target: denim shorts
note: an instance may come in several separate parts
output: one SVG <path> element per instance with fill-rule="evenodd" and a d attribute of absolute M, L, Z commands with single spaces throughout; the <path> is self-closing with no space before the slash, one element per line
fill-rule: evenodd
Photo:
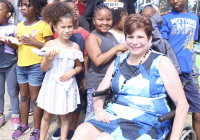
<path fill-rule="evenodd" d="M 45 73 L 45 72 L 42 71 L 40 67 L 40 62 L 39 64 L 31 65 L 32 66 L 27 66 L 23 67 L 17 66 L 17 80 L 19 84 L 22 84 L 27 83 L 32 86 L 41 86 L 42 84 Z"/>

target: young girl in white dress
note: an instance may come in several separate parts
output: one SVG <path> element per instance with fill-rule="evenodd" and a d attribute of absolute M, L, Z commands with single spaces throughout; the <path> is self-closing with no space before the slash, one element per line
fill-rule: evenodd
<path fill-rule="evenodd" d="M 69 40 L 73 32 L 73 26 L 74 22 L 73 15 L 70 8 L 66 8 L 66 5 L 64 5 L 59 2 L 56 2 L 44 8 L 42 12 L 43 19 L 47 22 L 53 25 L 54 30 L 58 32 L 58 38 L 48 42 L 45 44 L 43 50 L 47 50 L 48 54 L 42 58 L 41 67 L 42 71 L 45 71 L 46 73 L 39 95 L 37 100 L 38 106 L 44 110 L 44 114 L 42 119 L 41 126 L 40 140 L 45 140 L 46 135 L 52 118 L 54 114 L 58 115 L 61 121 L 61 140 L 66 140 L 68 130 L 69 126 L 69 121 L 70 117 L 69 113 L 74 111 L 77 107 L 77 104 L 80 104 L 79 92 L 76 80 L 74 76 L 82 71 L 83 54 L 80 50 L 79 45 Z"/>

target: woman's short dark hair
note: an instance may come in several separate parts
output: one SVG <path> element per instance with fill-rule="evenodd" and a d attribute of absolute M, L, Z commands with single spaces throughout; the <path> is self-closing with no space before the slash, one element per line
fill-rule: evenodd
<path fill-rule="evenodd" d="M 152 23 L 149 17 L 143 16 L 145 15 L 135 14 L 130 14 L 126 19 L 124 25 L 124 32 L 126 37 L 128 35 L 126 34 L 131 34 L 138 29 L 144 29 L 145 32 L 149 40 L 150 36 L 151 38 L 152 32 Z"/>

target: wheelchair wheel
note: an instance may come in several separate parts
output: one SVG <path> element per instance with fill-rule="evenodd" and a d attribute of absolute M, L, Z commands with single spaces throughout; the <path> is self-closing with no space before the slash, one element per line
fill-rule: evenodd
<path fill-rule="evenodd" d="M 184 130 L 182 134 L 182 136 L 180 140 L 196 140 L 196 135 L 194 131 L 192 130 Z"/>

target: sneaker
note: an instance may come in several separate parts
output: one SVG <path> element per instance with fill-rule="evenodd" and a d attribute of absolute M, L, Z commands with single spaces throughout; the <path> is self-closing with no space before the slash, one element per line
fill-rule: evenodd
<path fill-rule="evenodd" d="M 21 123 L 19 127 L 17 129 L 12 135 L 12 138 L 15 139 L 19 139 L 25 134 L 29 132 L 30 130 L 29 126 L 24 125 L 26 124 Z"/>
<path fill-rule="evenodd" d="M 33 111 L 31 110 L 29 110 L 29 116 L 32 116 L 33 115 Z"/>
<path fill-rule="evenodd" d="M 73 138 L 74 132 L 73 130 L 72 130 L 70 130 L 68 131 L 67 140 L 71 140 L 72 136 Z"/>
<path fill-rule="evenodd" d="M 32 116 L 33 114 L 32 104 L 30 102 L 29 114 L 29 116 Z"/>
<path fill-rule="evenodd" d="M 40 130 L 38 129 L 33 129 L 33 133 L 32 131 L 31 133 L 30 137 L 31 135 L 30 140 L 40 140 Z"/>
<path fill-rule="evenodd" d="M 55 140 L 60 140 L 61 128 L 58 128 L 54 133 L 52 136 L 52 139 Z"/>
<path fill-rule="evenodd" d="M 0 118 L 0 127 L 2 127 L 4 125 L 5 121 L 5 115 L 3 114 Z"/>
<path fill-rule="evenodd" d="M 12 114 L 11 116 L 11 120 L 10 120 L 12 123 L 13 129 L 14 131 L 18 129 L 16 128 L 18 128 L 20 124 L 19 123 L 19 114 Z"/>

